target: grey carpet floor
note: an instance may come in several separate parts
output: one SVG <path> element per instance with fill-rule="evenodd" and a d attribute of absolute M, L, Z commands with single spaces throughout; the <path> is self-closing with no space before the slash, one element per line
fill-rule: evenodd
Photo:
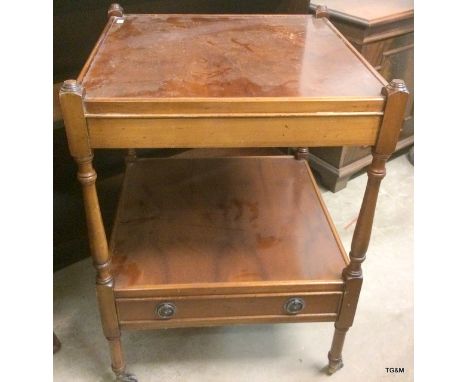
<path fill-rule="evenodd" d="M 413 168 L 403 155 L 389 162 L 387 175 L 382 184 L 371 242 L 364 267 L 364 283 L 354 325 L 348 333 L 343 354 L 345 367 L 331 377 L 323 373 L 333 333 L 333 323 L 311 323 L 237 326 L 226 327 L 123 332 L 122 337 L 129 370 L 137 375 L 140 382 L 172 381 L 205 382 L 281 381 L 288 382 L 333 381 L 413 381 Z M 62 348 L 54 357 L 54 381 L 113 381 L 107 343 L 102 334 L 94 290 L 94 272 L 90 260 L 86 259 L 54 274 L 54 329 L 62 343 Z M 323 190 L 323 196 L 342 238 L 345 248 L 349 248 L 351 237 L 365 187 L 366 175 L 360 175 L 349 182 L 347 188 L 335 194 Z M 388 373 L 385 368 L 402 367 L 406 371 L 396 374 Z"/>

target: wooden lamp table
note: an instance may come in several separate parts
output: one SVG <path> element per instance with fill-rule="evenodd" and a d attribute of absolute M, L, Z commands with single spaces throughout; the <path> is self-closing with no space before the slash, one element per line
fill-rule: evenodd
<path fill-rule="evenodd" d="M 78 165 L 78 178 L 82 185 L 91 251 L 97 273 L 96 287 L 104 334 L 109 342 L 113 369 L 119 381 L 136 381 L 134 376 L 126 372 L 120 337 L 122 329 L 148 329 L 258 323 L 334 321 L 335 333 L 328 357 L 330 374 L 342 367 L 342 351 L 345 335 L 353 321 L 362 280 L 361 264 L 367 250 L 380 181 L 385 176 L 385 162 L 395 148 L 408 96 L 404 83 L 397 79 L 388 84 L 360 55 L 329 22 L 323 9 L 314 15 L 125 15 L 121 7 L 114 3 L 109 10 L 109 21 L 78 78 L 65 82 L 59 94 L 71 153 Z M 345 252 L 307 163 L 307 146 L 373 145 L 373 161 L 349 256 Z M 95 184 L 96 174 L 92 164 L 93 149 L 129 149 L 125 178 L 112 234 L 108 242 L 103 226 Z M 135 148 L 197 148 L 246 147 L 298 147 L 295 156 L 170 159 L 137 158 Z"/>

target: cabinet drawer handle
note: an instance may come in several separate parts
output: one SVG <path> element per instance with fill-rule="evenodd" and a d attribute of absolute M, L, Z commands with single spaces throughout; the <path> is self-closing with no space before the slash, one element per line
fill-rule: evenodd
<path fill-rule="evenodd" d="M 160 319 L 169 319 L 173 317 L 176 313 L 176 307 L 173 303 L 167 302 L 158 305 L 156 309 L 156 312 Z"/>
<path fill-rule="evenodd" d="M 284 305 L 284 310 L 285 310 L 287 314 L 293 315 L 297 314 L 302 311 L 305 307 L 305 302 L 302 298 L 294 297 L 286 301 Z"/>

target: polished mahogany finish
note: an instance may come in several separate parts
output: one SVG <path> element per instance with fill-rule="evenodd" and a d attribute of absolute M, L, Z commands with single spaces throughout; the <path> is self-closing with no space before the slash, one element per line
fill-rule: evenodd
<path fill-rule="evenodd" d="M 134 382 L 137 378 L 126 372 L 120 330 L 200 326 L 242 323 L 333 321 L 336 329 L 329 356 L 329 372 L 334 372 L 343 365 L 341 353 L 346 332 L 353 322 L 362 281 L 362 268 L 370 238 L 380 181 L 385 176 L 385 161 L 395 149 L 409 94 L 403 81 L 395 80 L 388 84 L 359 54 L 326 18 L 303 16 L 225 16 L 125 15 L 118 5 L 111 6 L 109 22 L 78 79 L 64 82 L 60 97 L 70 150 L 78 165 L 78 178 L 82 186 L 91 251 L 97 275 L 96 286 L 103 329 L 111 350 L 112 367 L 119 381 Z M 307 146 L 372 144 L 373 160 L 349 258 L 345 254 L 307 163 Z M 127 171 L 113 233 L 108 245 L 95 184 L 97 175 L 93 166 L 93 152 L 97 148 L 128 148 Z M 292 146 L 297 148 L 295 157 L 263 157 L 140 159 L 135 149 L 150 147 L 269 147 Z"/>
<path fill-rule="evenodd" d="M 326 322 L 336 321 L 343 295 L 342 291 L 332 291 L 330 292 L 309 292 L 253 294 L 201 295 L 166 297 L 136 298 L 117 298 L 116 303 L 121 327 L 131 329 L 155 329 L 159 328 L 212 326 L 219 325 L 252 323 L 256 322 L 263 323 Z M 287 310 L 288 303 L 299 300 L 302 304 L 296 314 Z M 169 316 L 161 316 L 160 308 L 168 307 Z"/>
<path fill-rule="evenodd" d="M 298 161 L 291 157 L 245 158 L 157 159 L 140 159 L 128 166 L 110 248 L 113 258 L 114 289 L 117 296 L 123 294 L 127 296 L 154 290 L 153 294 L 179 294 L 197 284 L 201 294 L 206 287 L 212 293 L 223 293 L 225 287 L 234 292 L 237 288 L 274 285 L 278 283 L 297 283 L 310 290 L 323 289 L 323 284 L 335 284 L 337 290 L 341 289 L 341 273 L 347 262 L 347 258 L 330 220 L 322 207 L 319 194 L 305 161 Z"/>
<path fill-rule="evenodd" d="M 104 98 L 156 98 L 203 97 L 379 97 L 382 84 L 361 62 L 353 52 L 343 48 L 343 41 L 324 21 L 304 15 L 127 15 L 122 18 L 116 18 L 108 30 L 91 65 L 85 74 L 82 83 L 86 90 L 85 100 Z"/>
<path fill-rule="evenodd" d="M 109 8 L 111 2 L 107 0 L 82 1 L 70 0 L 54 0 L 53 5 L 53 42 L 54 66 L 53 71 L 54 83 L 61 82 L 65 79 L 76 76 L 82 67 L 100 34 L 105 23 L 108 9 L 115 12 L 115 8 Z M 228 1 L 212 0 L 159 0 L 155 1 L 141 0 L 129 0 L 124 3 L 126 13 L 178 14 L 306 14 L 310 0 L 232 0 Z"/>

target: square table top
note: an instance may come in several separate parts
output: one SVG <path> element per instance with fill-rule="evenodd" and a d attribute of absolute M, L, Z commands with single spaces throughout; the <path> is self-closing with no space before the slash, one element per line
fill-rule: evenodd
<path fill-rule="evenodd" d="M 386 83 L 362 58 L 326 19 L 317 19 L 310 15 L 147 15 L 112 17 L 78 79 L 85 89 L 85 101 L 114 100 L 209 98 L 284 98 L 304 99 L 330 97 L 348 97 L 368 99 L 382 99 L 381 90 Z"/>

